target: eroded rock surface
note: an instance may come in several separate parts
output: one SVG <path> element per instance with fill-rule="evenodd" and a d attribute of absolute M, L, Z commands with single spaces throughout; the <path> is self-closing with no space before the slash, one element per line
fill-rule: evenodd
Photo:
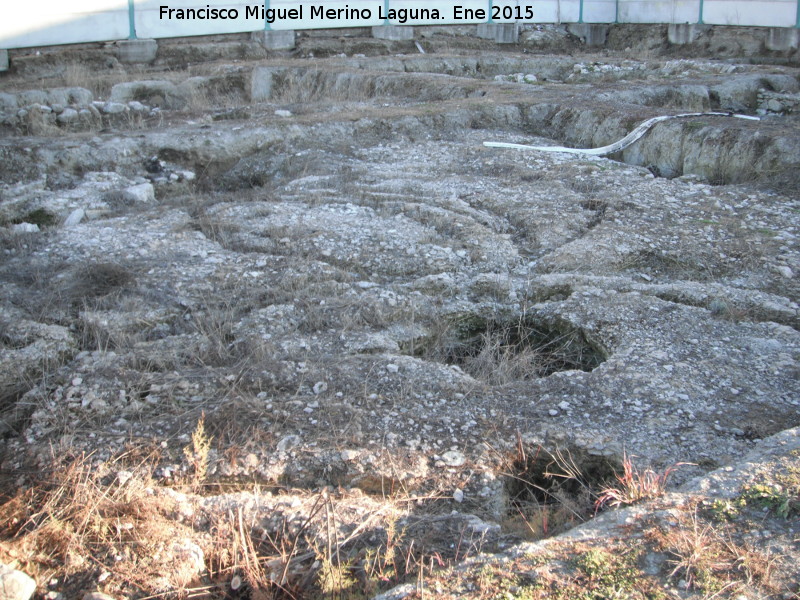
<path fill-rule="evenodd" d="M 798 295 L 800 204 L 796 188 L 800 138 L 792 101 L 798 90 L 796 69 L 680 61 L 553 57 L 536 61 L 510 55 L 347 58 L 204 67 L 167 82 L 145 72 L 140 81 L 113 85 L 108 102 L 61 86 L 40 97 L 21 91 L 0 96 L 6 127 L 0 145 L 2 238 L 1 301 L 3 469 L 17 473 L 48 466 L 59 453 L 88 453 L 98 465 L 139 447 L 158 452 L 152 475 L 165 485 L 203 478 L 317 490 L 329 486 L 358 494 L 439 496 L 444 530 L 476 531 L 487 545 L 498 543 L 496 526 L 512 509 L 504 476 L 515 447 L 573 447 L 614 462 L 630 451 L 655 466 L 691 462 L 673 476 L 676 483 L 741 460 L 760 440 L 800 424 L 800 348 Z M 662 124 L 615 159 L 484 148 L 484 140 L 537 144 L 603 145 L 620 138 L 642 120 L 660 114 L 719 109 L 773 114 L 758 122 L 712 117 Z M 38 129 L 24 126 L 34 102 L 55 114 L 54 98 L 64 109 Z M 202 463 L 192 435 L 201 419 L 213 439 Z"/>

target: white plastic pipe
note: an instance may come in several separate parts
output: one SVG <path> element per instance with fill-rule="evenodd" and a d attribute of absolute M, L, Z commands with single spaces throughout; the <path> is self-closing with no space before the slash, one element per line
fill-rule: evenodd
<path fill-rule="evenodd" d="M 703 113 L 686 113 L 674 115 L 655 117 L 644 121 L 626 136 L 610 145 L 592 149 L 581 149 L 558 146 L 535 146 L 498 142 L 484 142 L 483 145 L 489 147 L 506 148 L 577 154 L 597 156 L 603 156 L 615 153 L 625 149 L 644 136 L 647 131 L 656 123 L 672 119 L 705 116 L 718 116 L 731 117 L 759 121 L 760 117 L 722 112 L 705 112 Z"/>

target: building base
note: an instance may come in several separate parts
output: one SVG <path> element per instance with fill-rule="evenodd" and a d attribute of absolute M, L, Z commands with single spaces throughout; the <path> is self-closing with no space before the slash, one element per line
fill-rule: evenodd
<path fill-rule="evenodd" d="M 711 26 L 698 24 L 670 24 L 668 27 L 668 40 L 671 45 L 686 45 L 695 42 L 698 38 L 709 30 Z"/>
<path fill-rule="evenodd" d="M 151 39 L 133 39 L 129 40 L 123 40 L 117 41 L 117 57 L 120 62 L 129 64 L 138 63 L 150 63 L 155 60 L 158 48 L 157 40 Z"/>
<path fill-rule="evenodd" d="M 519 25 L 516 23 L 484 23 L 477 26 L 477 36 L 484 39 L 491 39 L 500 44 L 510 44 L 517 43 L 519 38 Z"/>
<path fill-rule="evenodd" d="M 372 37 L 374 38 L 395 41 L 408 41 L 414 39 L 414 28 L 410 26 L 386 25 L 372 27 Z"/>
<path fill-rule="evenodd" d="M 605 24 L 574 23 L 567 26 L 567 31 L 571 34 L 581 39 L 585 45 L 591 47 L 604 46 L 606 42 L 609 30 L 609 26 Z"/>
<path fill-rule="evenodd" d="M 779 51 L 796 50 L 800 45 L 800 29 L 789 27 L 776 28 L 768 29 L 766 44 L 767 49 L 773 51 Z"/>
<path fill-rule="evenodd" d="M 294 30 L 265 30 L 252 32 L 251 39 L 260 43 L 268 50 L 285 50 L 294 49 L 296 36 Z"/>

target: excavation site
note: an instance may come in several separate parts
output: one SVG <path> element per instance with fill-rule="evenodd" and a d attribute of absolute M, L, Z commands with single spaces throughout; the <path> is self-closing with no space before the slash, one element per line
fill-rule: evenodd
<path fill-rule="evenodd" d="M 711 27 L 687 45 L 667 39 L 667 26 L 612 25 L 599 44 L 560 25 L 528 25 L 513 45 L 477 38 L 473 26 L 415 27 L 414 40 L 383 40 L 355 30 L 299 31 L 294 49 L 269 50 L 245 34 L 159 40 L 156 58 L 143 62 L 121 61 L 112 42 L 13 50 L 0 84 L 0 583 L 23 600 L 196 598 L 307 599 L 799 599 L 800 561 L 800 61 L 797 49 L 768 50 L 749 28 Z"/>

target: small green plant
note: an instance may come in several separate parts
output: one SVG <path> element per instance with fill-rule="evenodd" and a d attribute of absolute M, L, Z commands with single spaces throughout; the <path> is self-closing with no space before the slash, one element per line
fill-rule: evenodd
<path fill-rule="evenodd" d="M 596 511 L 606 506 L 614 507 L 631 504 L 640 500 L 660 497 L 665 493 L 667 481 L 671 473 L 678 467 L 689 463 L 677 463 L 660 473 L 648 468 L 640 472 L 634 465 L 631 457 L 624 455 L 623 460 L 623 474 L 615 474 L 619 485 L 604 488 L 595 503 Z"/>
<path fill-rule="evenodd" d="M 640 572 L 628 555 L 616 555 L 602 549 L 590 549 L 576 559 L 576 566 L 586 580 L 587 588 L 587 598 L 610 598 L 627 597 L 628 593 L 633 590 Z"/>
<path fill-rule="evenodd" d="M 779 516 L 783 518 L 788 519 L 791 514 L 800 514 L 800 493 L 796 490 L 787 490 L 777 484 L 753 484 L 745 487 L 744 491 L 741 498 L 745 503 L 755 505 L 773 511 Z"/>
<path fill-rule="evenodd" d="M 391 519 L 386 523 L 386 542 L 376 548 L 367 550 L 363 562 L 364 571 L 368 579 L 381 584 L 399 581 L 402 576 L 408 572 L 404 568 L 402 542 L 406 534 L 404 529 L 398 531 L 396 521 Z"/>
<path fill-rule="evenodd" d="M 531 597 L 532 590 L 527 586 L 520 588 L 520 576 L 502 565 L 495 563 L 485 563 L 478 571 L 475 580 L 475 585 L 482 597 L 493 598 L 499 600 L 520 600 Z"/>
<path fill-rule="evenodd" d="M 329 557 L 324 557 L 321 562 L 323 564 L 317 574 L 317 581 L 324 598 L 329 598 L 333 600 L 359 600 L 365 597 L 356 590 L 358 583 L 352 573 L 350 563 L 337 564 Z"/>
<path fill-rule="evenodd" d="M 736 518 L 739 514 L 743 504 L 740 500 L 733 500 L 715 499 L 710 508 L 711 517 L 716 521 L 728 521 Z"/>

